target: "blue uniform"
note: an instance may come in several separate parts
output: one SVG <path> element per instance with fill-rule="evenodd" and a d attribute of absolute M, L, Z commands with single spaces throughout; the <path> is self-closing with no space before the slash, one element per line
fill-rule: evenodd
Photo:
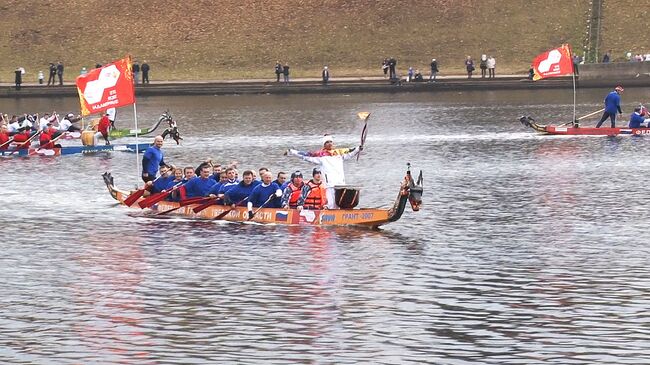
<path fill-rule="evenodd" d="M 199 197 L 203 197 L 208 196 L 208 193 L 213 185 L 216 184 L 214 180 L 207 178 L 202 178 L 197 176 L 191 179 L 184 185 L 186 193 L 186 198 Z"/>
<path fill-rule="evenodd" d="M 266 186 L 263 184 L 258 184 L 252 191 L 248 201 L 252 203 L 254 207 L 260 207 L 268 200 L 270 196 L 275 197 L 263 207 L 274 208 L 281 208 L 280 201 L 281 201 L 280 197 L 276 197 L 275 194 L 279 187 L 275 182 L 271 182 L 270 184 Z"/>
<path fill-rule="evenodd" d="M 169 188 L 174 179 L 174 176 L 170 176 L 166 177 L 160 177 L 156 180 L 154 181 L 152 186 L 151 193 L 157 193 Z"/>
<path fill-rule="evenodd" d="M 155 177 L 158 171 L 160 166 L 165 164 L 164 159 L 164 154 L 162 150 L 154 146 L 147 148 L 147 149 L 143 155 L 142 162 L 142 169 L 143 174 L 148 173 L 150 177 Z"/>
<path fill-rule="evenodd" d="M 243 181 L 233 186 L 225 193 L 225 200 L 226 204 L 232 204 L 239 203 L 239 205 L 245 205 L 245 202 L 241 201 L 248 197 L 249 197 L 255 186 L 254 182 L 246 186 Z"/>
<path fill-rule="evenodd" d="M 612 90 L 606 97 L 604 101 L 605 106 L 605 110 L 602 116 L 600 121 L 597 123 L 596 128 L 599 128 L 604 122 L 609 117 L 611 121 L 611 127 L 614 128 L 616 119 L 616 113 L 622 113 L 620 106 L 620 96 L 618 92 Z"/>
<path fill-rule="evenodd" d="M 643 117 L 639 114 L 636 112 L 635 112 L 631 114 L 629 124 L 629 128 L 640 128 L 642 123 L 645 121 Z"/>
<path fill-rule="evenodd" d="M 229 190 L 238 184 L 240 182 L 237 180 L 227 180 L 226 182 L 222 183 L 218 192 L 220 194 L 224 194 Z"/>

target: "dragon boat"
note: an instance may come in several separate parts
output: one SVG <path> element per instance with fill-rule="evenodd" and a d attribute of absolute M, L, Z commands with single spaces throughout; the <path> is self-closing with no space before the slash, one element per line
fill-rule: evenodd
<path fill-rule="evenodd" d="M 40 156 L 44 157 L 77 154 L 92 154 L 102 152 L 111 152 L 115 151 L 134 152 L 136 151 L 136 145 L 139 151 L 143 151 L 150 147 L 150 143 L 141 143 L 137 144 L 128 144 L 85 146 L 66 146 L 58 148 L 47 149 L 43 148 L 32 148 L 13 150 L 0 150 L 0 157 L 6 158 L 11 157 L 35 157 Z"/>
<path fill-rule="evenodd" d="M 252 219 L 249 219 L 249 212 L 245 206 L 233 208 L 223 205 L 212 205 L 195 214 L 194 209 L 199 204 L 192 204 L 183 206 L 178 202 L 162 200 L 148 208 L 153 214 L 167 213 L 205 220 L 224 220 L 234 222 L 245 222 L 249 221 L 266 224 L 297 225 L 315 225 L 324 226 L 345 225 L 360 226 L 375 229 L 383 225 L 399 220 L 402 216 L 408 202 L 414 212 L 419 211 L 422 201 L 423 186 L 422 171 L 420 171 L 417 181 L 412 178 L 409 165 L 405 177 L 400 186 L 396 200 L 390 208 L 355 208 L 358 198 L 359 189 L 337 189 L 337 201 L 348 200 L 352 204 L 343 204 L 350 207 L 338 209 L 306 210 L 275 208 L 257 208 Z M 107 188 L 112 197 L 125 206 L 125 199 L 129 197 L 129 192 L 116 188 L 111 174 L 107 172 L 102 175 Z M 350 200 L 344 195 L 354 195 Z M 140 208 L 138 203 L 131 206 Z M 144 199 L 139 198 L 138 202 Z"/>
<path fill-rule="evenodd" d="M 167 122 L 168 126 L 162 133 L 163 138 L 170 136 L 179 144 L 179 140 L 181 140 L 180 134 L 176 123 L 169 112 L 165 111 L 154 124 L 147 128 L 143 128 L 133 129 L 129 128 L 111 129 L 109 133 L 109 139 L 113 140 L 115 139 L 127 137 L 144 136 L 150 134 L 157 130 L 161 123 Z M 91 121 L 86 130 L 79 132 L 69 132 L 63 139 L 77 139 L 81 138 L 84 143 L 91 144 L 95 131 L 94 129 L 99 121 L 99 119 L 95 119 Z"/>
<path fill-rule="evenodd" d="M 529 127 L 542 134 L 551 135 L 582 135 L 605 136 L 614 136 L 621 135 L 640 136 L 650 134 L 650 128 L 645 127 L 637 128 L 617 127 L 613 128 L 609 127 L 602 127 L 598 128 L 594 127 L 582 127 L 572 122 L 558 125 L 543 125 L 538 123 L 532 118 L 528 116 L 522 116 L 519 120 L 524 126 Z"/>

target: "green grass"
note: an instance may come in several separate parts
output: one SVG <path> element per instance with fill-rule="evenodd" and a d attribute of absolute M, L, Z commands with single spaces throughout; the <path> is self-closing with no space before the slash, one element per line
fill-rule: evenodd
<path fill-rule="evenodd" d="M 496 56 L 498 73 L 525 73 L 531 61 L 539 52 L 568 42 L 581 49 L 589 1 L 547 1 L 541 6 L 525 1 L 432 0 L 320 1 L 311 0 L 263 1 L 242 0 L 204 1 L 176 1 L 138 2 L 115 0 L 109 9 L 105 0 L 62 0 L 58 2 L 47 0 L 6 0 L 0 7 L 0 21 L 5 25 L 0 37 L 0 82 L 13 82 L 13 69 L 19 66 L 27 68 L 26 82 L 35 82 L 38 69 L 46 71 L 48 62 L 62 60 L 66 67 L 66 80 L 71 81 L 83 66 L 90 67 L 130 54 L 140 61 L 147 60 L 150 65 L 152 80 L 208 80 L 242 78 L 272 78 L 275 60 L 290 63 L 293 77 L 318 77 L 323 65 L 329 65 L 333 77 L 381 75 L 380 62 L 384 57 L 393 56 L 398 59 L 398 72 L 403 74 L 409 65 L 426 72 L 432 56 L 438 59 L 442 74 L 464 74 L 464 56 L 471 55 L 477 60 L 483 53 Z M 616 26 L 630 27 L 626 20 Z"/>

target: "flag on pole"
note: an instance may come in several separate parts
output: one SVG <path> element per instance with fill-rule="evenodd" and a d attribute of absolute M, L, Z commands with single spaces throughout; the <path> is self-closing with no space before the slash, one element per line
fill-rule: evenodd
<path fill-rule="evenodd" d="M 556 77 L 573 74 L 574 70 L 573 63 L 571 55 L 572 54 L 570 45 L 564 43 L 561 47 L 553 49 L 541 54 L 534 59 L 532 65 L 534 72 L 533 80 L 537 80 L 550 77 Z"/>
<path fill-rule="evenodd" d="M 86 75 L 77 76 L 76 83 L 80 101 L 82 116 L 101 112 L 110 108 L 115 108 L 135 103 L 134 85 L 133 80 L 131 57 L 126 55 L 126 57 L 108 64 L 100 68 L 89 71 Z"/>

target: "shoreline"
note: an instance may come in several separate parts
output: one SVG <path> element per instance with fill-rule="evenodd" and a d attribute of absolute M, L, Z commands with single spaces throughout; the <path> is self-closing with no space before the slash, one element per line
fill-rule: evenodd
<path fill-rule="evenodd" d="M 136 96 L 187 95 L 228 95 L 251 94 L 317 94 L 340 93 L 403 92 L 468 91 L 538 89 L 570 89 L 574 86 L 571 77 L 551 78 L 532 82 L 524 75 L 502 75 L 492 79 L 477 77 L 468 80 L 466 76 L 438 76 L 436 82 L 413 82 L 406 82 L 403 78 L 399 84 L 382 77 L 349 77 L 333 78 L 324 86 L 319 78 L 297 78 L 286 85 L 273 79 L 265 79 L 194 81 L 154 81 L 148 85 L 136 84 Z M 16 90 L 13 84 L 5 83 L 0 84 L 0 98 L 53 97 L 78 97 L 76 86 L 71 82 L 66 82 L 61 86 L 50 86 L 33 83 L 23 83 L 20 90 Z M 630 79 L 592 78 L 581 80 L 576 77 L 576 86 L 580 88 L 611 88 L 614 83 L 623 83 L 628 87 L 642 87 L 650 85 L 648 77 L 637 77 Z"/>

